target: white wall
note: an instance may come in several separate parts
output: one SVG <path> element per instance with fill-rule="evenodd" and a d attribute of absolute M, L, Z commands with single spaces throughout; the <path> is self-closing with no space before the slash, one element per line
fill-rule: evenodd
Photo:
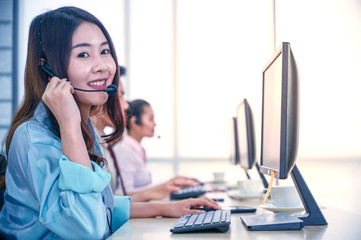
<path fill-rule="evenodd" d="M 261 73 L 263 65 L 272 52 L 274 45 L 269 43 L 271 23 L 270 1 L 206 0 L 188 0 L 176 1 L 176 6 L 169 6 L 170 1 L 160 0 L 151 1 L 154 7 L 152 11 L 145 7 L 147 0 L 131 1 L 131 43 L 130 50 L 131 58 L 143 60 L 131 62 L 129 74 L 129 81 L 132 85 L 128 97 L 133 98 L 145 98 L 151 103 L 155 111 L 157 124 L 157 133 L 161 135 L 161 139 L 153 139 L 144 142 L 149 156 L 155 158 L 167 157 L 184 158 L 219 158 L 227 159 L 229 154 L 229 136 L 228 123 L 230 118 L 236 114 L 236 107 L 244 97 L 254 106 L 254 111 L 259 125 L 261 94 Z M 142 15 L 138 14 L 144 8 L 149 10 Z M 173 7 L 177 9 L 172 15 L 165 14 L 173 10 Z M 163 16 L 160 25 L 156 16 Z M 160 31 L 168 37 L 161 35 L 156 39 L 157 35 Z M 168 73 L 171 66 L 173 70 L 173 75 Z M 173 29 L 168 28 L 173 21 Z M 139 36 L 147 36 L 140 41 Z M 169 41 L 173 41 L 173 45 L 169 46 Z M 173 61 L 173 65 L 169 66 L 169 61 Z M 132 25 L 142 21 L 143 24 Z M 163 57 L 159 62 L 158 56 Z M 138 88 L 134 83 L 138 81 Z M 177 137 L 173 137 L 176 131 Z"/>
<path fill-rule="evenodd" d="M 361 73 L 360 69 L 361 63 L 361 2 L 357 0 L 320 0 L 316 1 L 276 0 L 276 40 L 278 45 L 281 41 L 290 41 L 298 63 L 301 86 L 301 115 L 299 157 L 342 158 L 355 157 L 361 159 L 361 98 Z"/>

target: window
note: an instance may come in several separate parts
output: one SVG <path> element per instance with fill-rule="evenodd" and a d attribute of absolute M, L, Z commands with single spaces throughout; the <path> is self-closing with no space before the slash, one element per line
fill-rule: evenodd
<path fill-rule="evenodd" d="M 17 91 L 17 77 L 15 69 L 16 65 L 14 57 L 17 52 L 17 48 L 16 41 L 13 36 L 17 28 L 16 21 L 16 6 L 17 1 L 9 0 L 1 0 L 0 3 L 0 74 L 0 110 L 0 144 L 4 139 L 4 137 L 8 130 L 13 113 L 17 105 L 18 96 Z"/>

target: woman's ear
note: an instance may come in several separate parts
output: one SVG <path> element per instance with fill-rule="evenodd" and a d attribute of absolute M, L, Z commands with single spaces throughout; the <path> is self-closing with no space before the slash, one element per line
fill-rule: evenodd
<path fill-rule="evenodd" d="M 130 126 L 132 126 L 136 125 L 136 117 L 134 116 L 133 115 L 130 119 Z"/>

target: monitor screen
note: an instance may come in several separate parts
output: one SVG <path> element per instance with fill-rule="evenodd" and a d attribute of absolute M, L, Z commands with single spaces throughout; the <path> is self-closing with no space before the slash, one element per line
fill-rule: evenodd
<path fill-rule="evenodd" d="M 235 165 L 237 165 L 239 162 L 239 157 L 238 140 L 237 123 L 235 117 L 232 117 L 229 122 L 230 138 L 230 162 Z"/>
<path fill-rule="evenodd" d="M 270 175 L 272 170 L 275 171 L 275 177 L 281 179 L 287 178 L 295 163 L 298 146 L 298 129 L 299 107 L 299 84 L 297 66 L 289 43 L 284 42 L 276 51 L 264 68 L 263 73 L 262 111 L 261 155 L 261 164 L 260 168 L 261 172 Z"/>
<path fill-rule="evenodd" d="M 238 144 L 240 163 L 241 167 L 248 169 L 252 169 L 255 162 L 255 142 L 254 125 L 253 114 L 251 108 L 246 99 L 245 99 L 237 106 L 237 118 L 238 140 Z"/>

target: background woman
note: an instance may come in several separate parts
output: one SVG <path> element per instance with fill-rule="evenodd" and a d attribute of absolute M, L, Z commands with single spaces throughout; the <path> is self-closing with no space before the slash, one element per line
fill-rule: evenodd
<path fill-rule="evenodd" d="M 147 101 L 140 99 L 136 99 L 128 103 L 129 107 L 125 111 L 127 122 L 127 134 L 124 134 L 122 140 L 115 144 L 113 148 L 116 155 L 124 184 L 125 189 L 130 193 L 149 188 L 151 187 L 160 191 L 153 191 L 152 198 L 161 199 L 169 196 L 171 192 L 177 191 L 182 187 L 198 185 L 198 181 L 192 178 L 177 176 L 159 185 L 152 184 L 152 179 L 151 174 L 147 167 L 146 151 L 141 144 L 142 139 L 145 137 L 153 137 L 156 124 L 152 107 Z"/>

